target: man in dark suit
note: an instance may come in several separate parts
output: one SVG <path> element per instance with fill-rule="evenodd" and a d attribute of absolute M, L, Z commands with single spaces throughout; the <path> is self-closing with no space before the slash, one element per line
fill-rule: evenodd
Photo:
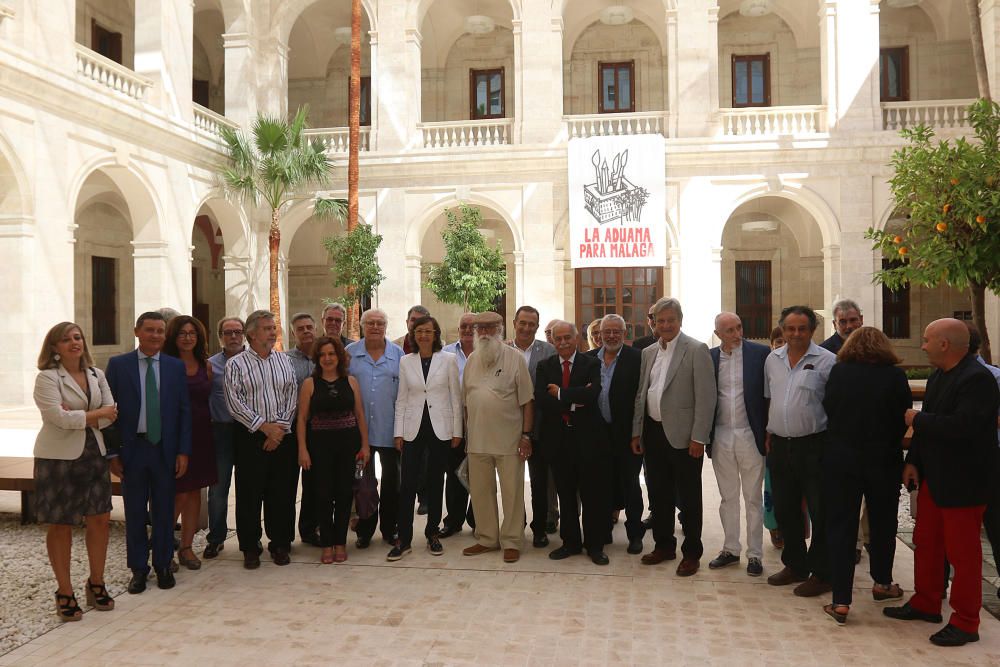
<path fill-rule="evenodd" d="M 136 320 L 135 333 L 139 344 L 137 350 L 110 358 L 106 376 L 119 410 L 118 426 L 122 440 L 120 459 L 112 462 L 112 472 L 122 478 L 126 521 L 127 563 L 133 574 L 128 587 L 129 593 L 137 594 L 145 591 L 149 565 L 150 542 L 146 532 L 147 506 L 152 527 L 152 562 L 160 589 L 172 588 L 176 582 L 172 573 L 174 510 L 174 480 L 185 473 L 191 449 L 191 413 L 184 362 L 161 353 L 165 337 L 166 323 L 162 314 L 146 311 Z"/>
<path fill-rule="evenodd" d="M 946 626 L 929 638 L 938 646 L 960 646 L 977 640 L 982 596 L 982 550 L 980 536 L 983 515 L 990 491 L 990 467 L 997 444 L 996 423 L 1000 394 L 992 374 L 969 353 L 969 331 L 958 319 L 946 318 L 934 321 L 925 328 L 922 348 L 936 369 L 928 381 L 922 410 L 907 410 L 905 420 L 914 430 L 903 474 L 903 483 L 908 486 L 919 483 L 917 520 L 914 532 L 915 554 L 915 593 L 904 606 L 884 609 L 883 613 L 891 618 L 941 623 L 941 602 L 944 585 L 941 575 L 946 555 L 955 571 L 950 599 L 953 612 Z"/>
<path fill-rule="evenodd" d="M 721 500 L 719 511 L 725 537 L 723 548 L 719 555 L 708 564 L 712 570 L 740 562 L 740 491 L 745 500 L 747 545 L 747 575 L 758 576 L 762 575 L 763 523 L 763 485 L 765 466 L 765 449 L 767 402 L 764 396 L 764 365 L 770 351 L 769 347 L 744 340 L 741 320 L 735 313 L 722 312 L 715 319 L 715 333 L 722 345 L 710 349 L 718 390 L 718 401 L 709 453 L 720 492 Z"/>
<path fill-rule="evenodd" d="M 638 338 L 634 340 L 631 347 L 636 350 L 641 351 L 646 348 L 657 342 L 658 338 L 655 332 L 653 309 L 651 305 L 647 314 L 647 323 L 651 333 L 648 335 Z"/>
<path fill-rule="evenodd" d="M 833 305 L 833 317 L 835 329 L 834 333 L 820 344 L 820 347 L 833 353 L 837 354 L 850 334 L 857 329 L 863 326 L 863 316 L 860 306 L 854 301 L 850 299 L 841 299 Z"/>
<path fill-rule="evenodd" d="M 639 478 L 643 457 L 633 452 L 630 445 L 636 393 L 638 389 L 642 352 L 624 344 L 626 322 L 618 314 L 609 314 L 602 319 L 600 327 L 602 346 L 587 353 L 601 361 L 601 392 L 598 399 L 598 407 L 606 428 L 612 454 L 613 484 L 612 507 L 616 510 L 624 509 L 626 516 L 625 527 L 628 540 L 627 552 L 631 554 L 642 553 L 645 529 L 642 523 L 643 501 Z"/>
<path fill-rule="evenodd" d="M 560 322 L 553 326 L 553 337 L 557 354 L 540 362 L 536 370 L 535 401 L 542 409 L 541 442 L 549 451 L 553 466 L 562 510 L 560 528 L 561 546 L 548 554 L 551 559 L 560 560 L 582 552 L 584 546 L 594 564 L 607 565 L 609 560 L 603 549 L 609 526 L 611 508 L 609 467 L 611 458 L 604 425 L 597 404 L 601 389 L 600 363 L 593 357 L 577 352 L 578 333 L 575 326 L 567 322 Z M 583 529 L 582 534 L 576 502 L 579 495 L 583 511 Z"/>

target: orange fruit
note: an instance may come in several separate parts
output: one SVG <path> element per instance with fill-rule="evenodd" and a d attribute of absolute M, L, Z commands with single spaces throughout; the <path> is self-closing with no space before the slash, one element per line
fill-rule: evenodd
<path fill-rule="evenodd" d="M 940 222 L 936 224 L 935 229 L 939 232 L 944 233 L 947 229 L 947 224 L 943 222 Z"/>
<path fill-rule="evenodd" d="M 898 253 L 901 255 L 906 255 L 908 252 L 908 248 L 904 246 L 898 249 Z"/>
<path fill-rule="evenodd" d="M 982 215 L 977 215 L 975 221 L 980 224 L 984 224 L 986 222 L 986 218 Z"/>
<path fill-rule="evenodd" d="M 896 235 L 895 237 L 894 235 L 893 242 L 896 244 L 898 244 L 902 242 L 902 237 L 898 235 Z"/>
<path fill-rule="evenodd" d="M 945 214 L 949 213 L 951 209 L 951 204 L 945 204 L 942 209 Z"/>
<path fill-rule="evenodd" d="M 957 178 L 951 178 L 950 181 L 951 185 L 956 186 L 954 185 L 958 185 L 959 181 Z"/>

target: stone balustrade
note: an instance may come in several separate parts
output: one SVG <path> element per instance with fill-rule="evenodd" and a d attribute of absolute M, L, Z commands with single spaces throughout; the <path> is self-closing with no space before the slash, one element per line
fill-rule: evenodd
<path fill-rule="evenodd" d="M 129 69 L 81 45 L 76 45 L 76 52 L 77 74 L 83 78 L 130 98 L 141 101 L 153 83 Z"/>
<path fill-rule="evenodd" d="M 487 146 L 507 145 L 512 143 L 512 132 L 513 120 L 509 118 L 499 119 L 421 123 L 419 127 L 422 133 L 424 148 L 457 148 Z"/>
<path fill-rule="evenodd" d="M 194 125 L 199 130 L 215 137 L 221 138 L 221 131 L 223 127 L 227 127 L 237 128 L 236 124 L 225 117 L 194 102 L 193 107 Z"/>
<path fill-rule="evenodd" d="M 303 133 L 311 140 L 319 140 L 324 144 L 328 153 L 347 153 L 349 149 L 349 127 L 336 127 L 334 128 L 320 128 L 307 130 Z M 365 152 L 370 151 L 371 126 L 361 126 L 359 137 L 359 152 Z"/>
<path fill-rule="evenodd" d="M 612 136 L 654 134 L 668 135 L 667 126 L 668 113 L 663 111 L 648 112 L 593 114 L 564 116 L 567 139 L 584 138 L 595 136 Z"/>
<path fill-rule="evenodd" d="M 951 100 L 936 100 L 897 102 L 886 102 L 881 104 L 883 129 L 893 131 L 897 131 L 922 124 L 937 129 L 969 128 L 968 107 L 975 101 L 971 99 L 953 99 Z"/>
<path fill-rule="evenodd" d="M 826 132 L 825 120 L 826 107 L 819 105 L 737 108 L 724 108 L 719 110 L 719 115 L 723 136 L 767 136 L 812 134 Z"/>

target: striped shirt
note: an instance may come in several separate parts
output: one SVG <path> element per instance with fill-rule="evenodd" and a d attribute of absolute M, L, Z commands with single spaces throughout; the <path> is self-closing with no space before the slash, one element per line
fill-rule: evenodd
<path fill-rule="evenodd" d="M 296 376 L 292 364 L 287 355 L 273 351 L 265 358 L 260 357 L 251 347 L 230 359 L 226 364 L 226 380 L 225 389 L 226 401 L 233 418 L 252 432 L 256 431 L 266 422 L 276 423 L 284 427 L 286 433 L 290 431 L 296 408 L 297 394 Z"/>

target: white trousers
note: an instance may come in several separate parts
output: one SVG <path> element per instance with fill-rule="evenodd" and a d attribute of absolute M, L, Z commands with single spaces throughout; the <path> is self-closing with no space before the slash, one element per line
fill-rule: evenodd
<path fill-rule="evenodd" d="M 765 469 L 765 457 L 760 454 L 755 444 L 752 433 L 747 429 L 740 429 L 718 434 L 712 445 L 712 462 L 721 497 L 719 512 L 724 532 L 724 551 L 737 556 L 742 552 L 740 537 L 740 497 L 741 489 L 746 509 L 747 558 L 762 558 L 763 540 L 763 484 Z"/>

